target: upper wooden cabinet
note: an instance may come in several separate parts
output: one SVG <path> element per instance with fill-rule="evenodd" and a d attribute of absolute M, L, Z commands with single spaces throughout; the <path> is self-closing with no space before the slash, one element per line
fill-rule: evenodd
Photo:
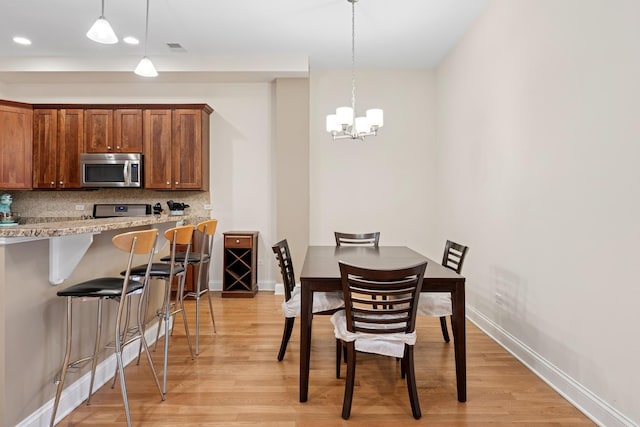
<path fill-rule="evenodd" d="M 84 109 L 41 109 L 35 108 L 34 113 L 33 138 L 33 189 L 76 189 L 81 188 L 81 179 L 80 156 L 83 150 Z"/>
<path fill-rule="evenodd" d="M 208 190 L 209 180 L 209 120 L 212 109 L 205 105 L 186 108 L 149 109 L 144 111 L 144 146 L 145 188 L 152 189 L 175 190 Z"/>
<path fill-rule="evenodd" d="M 33 110 L 31 105 L 0 100 L 0 186 L 1 190 L 20 189 L 32 189 L 32 144 Z"/>
<path fill-rule="evenodd" d="M 134 108 L 117 109 L 95 108 L 85 110 L 85 152 L 90 153 L 107 153 L 111 152 L 132 153 L 141 153 L 143 148 L 142 109 Z"/>

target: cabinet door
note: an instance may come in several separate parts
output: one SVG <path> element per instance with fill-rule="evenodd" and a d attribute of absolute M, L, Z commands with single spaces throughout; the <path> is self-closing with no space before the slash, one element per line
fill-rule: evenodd
<path fill-rule="evenodd" d="M 144 156 L 144 172 L 145 180 L 144 187 L 150 189 L 172 189 L 172 174 L 171 170 L 172 162 L 171 142 L 172 134 L 171 129 L 172 115 L 170 109 L 160 109 L 158 110 L 144 110 L 144 148 L 143 152 Z"/>
<path fill-rule="evenodd" d="M 0 186 L 3 190 L 14 189 L 32 189 L 32 144 L 33 122 L 33 109 L 28 107 L 0 104 Z"/>
<path fill-rule="evenodd" d="M 61 109 L 58 115 L 58 168 L 57 172 L 58 180 L 58 188 L 73 189 L 81 188 L 81 173 L 80 156 L 83 150 L 84 142 L 83 134 L 84 124 L 84 111 L 81 109 Z"/>
<path fill-rule="evenodd" d="M 142 153 L 143 149 L 142 109 L 118 109 L 114 111 L 115 134 L 114 139 L 115 151 L 126 153 Z"/>
<path fill-rule="evenodd" d="M 172 164 L 174 184 L 174 188 L 179 189 L 199 189 L 203 188 L 203 137 L 202 133 L 203 119 L 201 110 L 193 109 L 176 109 L 173 113 L 173 129 L 172 152 L 173 159 Z M 210 143 L 207 138 L 206 144 Z"/>
<path fill-rule="evenodd" d="M 58 161 L 57 157 L 58 117 L 58 109 L 35 109 L 33 112 L 33 188 L 38 189 L 55 189 L 57 181 L 57 174 L 56 170 Z"/>
<path fill-rule="evenodd" d="M 113 142 L 113 110 L 109 109 L 87 109 L 85 112 L 85 152 L 90 153 L 105 153 L 114 151 Z"/>

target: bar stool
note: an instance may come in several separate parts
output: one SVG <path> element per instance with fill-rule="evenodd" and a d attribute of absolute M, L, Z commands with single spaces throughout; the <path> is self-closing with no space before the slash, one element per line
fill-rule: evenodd
<path fill-rule="evenodd" d="M 163 376 L 162 393 L 166 396 L 167 385 L 169 328 L 171 317 L 181 312 L 188 345 L 192 359 L 195 358 L 191 343 L 190 334 L 184 308 L 183 293 L 186 273 L 186 269 L 176 260 L 176 245 L 186 245 L 186 257 L 191 256 L 190 249 L 194 228 L 193 224 L 166 229 L 164 236 L 171 244 L 169 263 L 152 262 L 149 274 L 151 279 L 159 279 L 164 281 L 165 285 L 162 307 L 156 314 L 159 320 L 154 350 L 157 345 L 163 321 L 165 334 L 164 347 Z M 131 275 L 144 275 L 147 267 L 145 264 L 131 268 Z M 171 288 L 175 276 L 179 278 L 175 301 L 171 301 Z M 148 294 L 144 306 L 148 306 Z"/>
<path fill-rule="evenodd" d="M 217 332 L 215 322 L 212 301 L 208 283 L 209 279 L 210 262 L 212 255 L 214 236 L 217 227 L 218 219 L 210 219 L 201 222 L 196 225 L 196 230 L 202 234 L 203 238 L 200 248 L 200 252 L 187 253 L 183 252 L 177 253 L 175 257 L 175 262 L 182 263 L 185 267 L 189 264 L 193 265 L 198 264 L 198 270 L 196 282 L 196 288 L 194 292 L 189 292 L 184 296 L 196 298 L 196 321 L 195 344 L 195 351 L 196 357 L 199 353 L 199 334 L 200 312 L 200 299 L 203 294 L 207 294 L 211 318 L 215 333 Z M 164 257 L 160 260 L 165 262 L 170 261 L 170 257 Z M 205 288 L 201 289 L 203 274 L 204 280 Z"/>
<path fill-rule="evenodd" d="M 142 314 L 142 305 L 145 298 L 151 265 L 158 233 L 155 229 L 118 234 L 112 238 L 112 242 L 116 248 L 129 253 L 127 266 L 124 277 L 103 277 L 90 280 L 74 285 L 56 293 L 59 296 L 67 298 L 66 333 L 66 346 L 63 364 L 58 382 L 50 424 L 54 426 L 56 414 L 68 369 L 72 367 L 77 367 L 87 362 L 92 362 L 89 392 L 87 402 L 89 406 L 92 393 L 98 354 L 100 347 L 103 303 L 105 299 L 117 301 L 118 305 L 114 331 L 114 343 L 106 346 L 114 349 L 117 363 L 117 372 L 120 376 L 121 389 L 128 427 L 131 426 L 130 414 L 127 393 L 122 352 L 125 346 L 139 339 L 145 351 L 154 379 L 162 400 L 165 400 L 144 336 Z M 70 363 L 72 339 L 72 311 L 73 301 L 79 298 L 83 301 L 89 299 L 97 299 L 98 303 L 96 336 L 93 354 Z M 133 280 L 131 272 L 131 267 L 135 255 L 148 255 L 148 259 L 142 280 Z M 131 299 L 134 294 L 140 294 L 137 310 L 137 322 L 133 328 L 129 329 Z"/>

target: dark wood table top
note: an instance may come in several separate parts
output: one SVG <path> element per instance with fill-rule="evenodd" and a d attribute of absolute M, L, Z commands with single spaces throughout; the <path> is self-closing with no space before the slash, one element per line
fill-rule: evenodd
<path fill-rule="evenodd" d="M 456 283 L 464 283 L 464 278 L 451 270 L 405 246 L 381 246 L 377 248 L 372 247 L 354 246 L 349 247 L 343 246 L 309 246 L 300 277 L 301 281 L 314 280 L 340 280 L 338 261 L 342 261 L 360 266 L 381 269 L 393 269 L 417 264 L 426 260 L 428 262 L 424 278 L 425 286 L 428 282 L 430 288 L 447 288 Z"/>

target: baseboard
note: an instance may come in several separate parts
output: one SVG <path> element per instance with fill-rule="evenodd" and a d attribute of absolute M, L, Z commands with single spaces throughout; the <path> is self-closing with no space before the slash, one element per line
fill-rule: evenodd
<path fill-rule="evenodd" d="M 56 416 L 56 423 L 57 423 L 79 406 L 87 399 L 89 391 L 90 376 L 90 372 L 88 372 L 74 382 L 65 387 L 61 395 Z M 33 413 L 16 425 L 16 427 L 45 427 L 49 426 L 55 398 L 54 397 Z M 100 363 L 96 368 L 96 372 L 94 380 L 94 392 L 113 379 L 117 364 L 115 354 L 112 355 Z M 138 358 L 138 345 L 134 344 L 124 348 L 123 355 L 123 363 L 127 365 Z M 155 342 L 158 324 L 159 323 L 155 323 L 145 331 L 145 336 L 150 347 Z M 161 331 L 160 337 L 164 335 L 164 327 Z M 145 359 L 140 363 L 146 363 Z"/>
<path fill-rule="evenodd" d="M 467 305 L 466 310 L 467 318 L 515 357 L 534 373 L 598 425 L 610 427 L 638 427 L 638 425 L 601 399 L 596 395 L 513 336 L 473 307 Z"/>

